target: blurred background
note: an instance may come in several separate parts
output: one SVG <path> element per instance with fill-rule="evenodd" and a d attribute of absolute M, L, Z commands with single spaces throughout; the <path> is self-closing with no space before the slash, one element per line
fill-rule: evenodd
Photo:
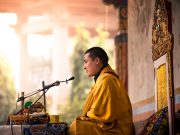
<path fill-rule="evenodd" d="M 114 60 L 112 59 L 114 55 L 114 40 L 113 38 L 117 31 L 118 17 L 117 11 L 111 6 L 107 6 L 100 1 L 94 0 L 87 1 L 85 0 L 75 0 L 73 1 L 65 0 L 0 0 L 0 107 L 0 124 L 4 124 L 6 122 L 8 115 L 15 113 L 20 109 L 20 104 L 17 100 L 20 93 L 25 91 L 25 95 L 36 90 L 42 89 L 42 82 L 44 81 L 46 86 L 58 80 L 63 81 L 73 76 L 76 79 L 67 83 L 62 83 L 58 86 L 50 88 L 46 94 L 47 110 L 48 114 L 60 114 L 61 120 L 70 123 L 76 116 L 80 114 L 83 103 L 93 79 L 87 77 L 83 69 L 83 55 L 87 48 L 94 46 L 98 46 L 102 47 L 107 51 L 110 58 L 110 63 L 114 68 Z M 24 100 L 35 102 L 42 93 L 37 94 Z M 43 98 L 39 101 L 43 102 Z"/>

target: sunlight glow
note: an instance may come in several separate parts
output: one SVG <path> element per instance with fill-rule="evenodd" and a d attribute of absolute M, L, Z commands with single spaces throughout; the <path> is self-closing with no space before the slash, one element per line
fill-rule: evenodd
<path fill-rule="evenodd" d="M 19 41 L 17 36 L 16 33 L 15 29 L 12 27 L 11 26 L 16 24 L 17 22 L 17 17 L 15 13 L 0 13 L 0 40 L 1 42 L 0 47 L 0 51 L 1 55 L 5 56 L 9 62 L 7 63 L 10 63 L 12 70 L 13 74 L 14 72 L 14 77 L 15 85 L 18 84 L 17 81 L 18 80 L 17 77 L 19 73 Z"/>
<path fill-rule="evenodd" d="M 16 13 L 0 13 L 0 23 L 3 23 L 9 25 L 15 25 L 17 22 L 17 17 Z"/>
<path fill-rule="evenodd" d="M 28 54 L 31 56 L 41 56 L 46 59 L 50 59 L 51 57 L 51 49 L 53 40 L 52 36 L 43 35 L 33 34 L 29 34 L 28 37 Z"/>

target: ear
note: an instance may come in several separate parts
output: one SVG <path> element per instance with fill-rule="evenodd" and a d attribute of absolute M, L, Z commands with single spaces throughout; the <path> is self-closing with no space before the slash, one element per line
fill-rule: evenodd
<path fill-rule="evenodd" d="M 97 56 L 95 59 L 95 63 L 98 65 L 101 61 Z"/>

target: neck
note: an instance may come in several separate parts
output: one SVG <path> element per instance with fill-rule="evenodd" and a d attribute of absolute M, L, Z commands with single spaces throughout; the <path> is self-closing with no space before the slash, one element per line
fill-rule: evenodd
<path fill-rule="evenodd" d="M 100 74 L 103 69 L 109 65 L 107 64 L 106 64 L 102 66 L 99 71 L 94 77 L 95 83 Z"/>

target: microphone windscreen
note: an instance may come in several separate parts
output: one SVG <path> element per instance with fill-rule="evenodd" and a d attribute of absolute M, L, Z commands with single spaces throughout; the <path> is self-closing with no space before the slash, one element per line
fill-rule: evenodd
<path fill-rule="evenodd" d="M 70 80 L 74 80 L 76 78 L 74 76 L 69 79 L 68 78 L 68 82 Z"/>

